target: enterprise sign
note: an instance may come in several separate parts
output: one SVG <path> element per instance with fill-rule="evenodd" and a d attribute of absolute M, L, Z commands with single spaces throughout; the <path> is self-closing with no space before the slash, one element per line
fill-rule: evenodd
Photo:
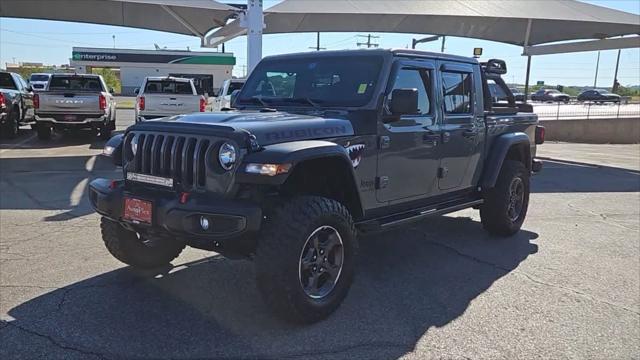
<path fill-rule="evenodd" d="M 146 63 L 169 64 L 189 64 L 212 65 L 235 65 L 236 61 L 235 57 L 231 56 L 226 56 L 203 54 L 191 54 L 187 53 L 183 54 L 166 54 L 159 51 L 158 53 L 137 53 L 97 52 L 73 51 L 72 55 L 72 59 L 78 61 L 113 62 Z"/>

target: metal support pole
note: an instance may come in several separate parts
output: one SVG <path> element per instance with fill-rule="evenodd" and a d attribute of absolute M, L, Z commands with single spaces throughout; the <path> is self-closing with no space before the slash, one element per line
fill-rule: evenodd
<path fill-rule="evenodd" d="M 613 94 L 614 93 L 618 90 L 619 84 L 617 78 L 619 67 L 620 58 L 621 54 L 621 49 L 618 49 L 616 65 L 615 69 L 614 78 L 612 89 Z"/>
<path fill-rule="evenodd" d="M 527 59 L 526 77 L 525 82 L 524 99 L 524 103 L 526 103 L 528 98 L 529 92 L 530 71 L 531 65 L 531 56 L 528 56 Z"/>
<path fill-rule="evenodd" d="M 320 32 L 317 32 L 317 38 L 316 51 L 319 51 L 320 49 Z"/>
<path fill-rule="evenodd" d="M 245 16 L 247 31 L 247 58 L 248 72 L 249 75 L 262 58 L 262 39 L 264 23 L 263 4 L 263 0 L 248 0 L 247 3 L 246 18 Z"/>
<path fill-rule="evenodd" d="M 596 67 L 594 82 L 593 88 L 595 89 L 597 86 L 597 82 L 599 67 L 600 55 L 600 51 L 598 51 Z"/>

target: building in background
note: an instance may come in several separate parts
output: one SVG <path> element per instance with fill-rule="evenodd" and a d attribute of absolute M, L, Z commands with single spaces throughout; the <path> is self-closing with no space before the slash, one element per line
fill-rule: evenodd
<path fill-rule="evenodd" d="M 73 47 L 70 65 L 79 73 L 91 73 L 93 68 L 108 68 L 119 71 L 122 95 L 135 95 L 135 89 L 139 88 L 144 78 L 148 76 L 167 76 L 186 77 L 194 79 L 198 92 L 202 94 L 214 95 L 222 85 L 225 80 L 232 77 L 232 71 L 236 61 L 232 53 L 183 51 L 177 50 L 146 50 L 95 48 L 87 48 Z"/>

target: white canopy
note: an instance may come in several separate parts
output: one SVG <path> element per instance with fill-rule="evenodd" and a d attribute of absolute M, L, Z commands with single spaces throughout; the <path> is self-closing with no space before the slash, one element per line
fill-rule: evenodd
<path fill-rule="evenodd" d="M 286 0 L 265 11 L 265 33 L 322 32 L 382 32 L 432 34 L 483 39 L 523 46 L 528 46 L 565 40 L 588 39 L 600 39 L 640 33 L 640 16 L 572 0 L 443 0 Z M 213 46 L 246 33 L 239 20 L 235 20 L 206 37 L 206 45 Z"/>
<path fill-rule="evenodd" d="M 198 36 L 203 38 L 206 33 L 213 29 L 224 25 L 229 17 L 239 9 L 211 0 L 0 0 L 0 17 L 10 17 L 68 21 L 121 26 L 163 31 L 174 33 Z"/>

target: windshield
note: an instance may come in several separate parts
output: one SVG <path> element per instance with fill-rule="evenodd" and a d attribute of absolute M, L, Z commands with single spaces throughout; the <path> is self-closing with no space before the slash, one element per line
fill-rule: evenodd
<path fill-rule="evenodd" d="M 153 80 L 148 81 L 144 90 L 145 93 L 173 94 L 184 94 L 193 95 L 193 90 L 190 83 L 186 81 L 181 81 L 161 80 L 157 81 Z"/>
<path fill-rule="evenodd" d="M 264 106 L 285 105 L 310 106 L 362 106 L 369 102 L 376 87 L 383 60 L 382 56 L 334 56 L 332 57 L 275 59 L 262 61 L 252 73 L 243 88 L 237 100 L 235 105 L 244 105 L 255 104 Z"/>
<path fill-rule="evenodd" d="M 45 81 L 45 82 L 49 80 L 49 76 L 47 75 L 38 75 L 34 74 L 30 76 L 30 81 Z"/>
<path fill-rule="evenodd" d="M 49 86 L 49 90 L 65 90 L 88 91 L 103 91 L 102 85 L 100 79 L 94 76 L 52 76 Z"/>

